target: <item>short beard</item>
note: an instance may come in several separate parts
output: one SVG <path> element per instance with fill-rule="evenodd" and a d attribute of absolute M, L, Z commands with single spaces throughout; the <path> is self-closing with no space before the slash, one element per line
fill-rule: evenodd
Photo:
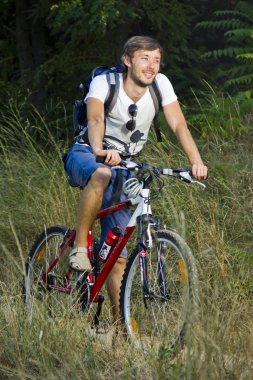
<path fill-rule="evenodd" d="M 154 79 L 153 79 L 151 83 L 148 84 L 142 81 L 136 77 L 135 73 L 132 73 L 131 78 L 136 85 L 140 87 L 145 88 L 151 85 Z"/>

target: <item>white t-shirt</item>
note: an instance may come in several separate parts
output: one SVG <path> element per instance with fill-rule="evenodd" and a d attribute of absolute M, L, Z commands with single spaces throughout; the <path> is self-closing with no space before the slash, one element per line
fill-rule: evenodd
<path fill-rule="evenodd" d="M 128 112 L 128 107 L 135 102 L 125 93 L 123 86 L 123 75 L 120 73 L 120 81 L 119 92 L 116 103 L 111 112 L 106 117 L 106 128 L 104 140 L 110 144 L 120 152 L 130 153 L 132 155 L 136 154 L 140 151 L 147 140 L 149 130 L 155 115 L 155 107 L 150 93 L 148 87 L 146 92 L 136 104 L 138 108 L 136 118 L 136 126 L 134 131 L 129 131 L 126 127 L 127 122 L 132 119 Z M 106 77 L 106 75 L 99 75 L 92 80 L 85 101 L 90 97 L 98 99 L 104 103 L 108 93 L 109 87 Z M 174 90 L 169 80 L 165 75 L 158 73 L 156 77 L 157 82 L 162 98 L 162 107 L 177 100 Z"/>

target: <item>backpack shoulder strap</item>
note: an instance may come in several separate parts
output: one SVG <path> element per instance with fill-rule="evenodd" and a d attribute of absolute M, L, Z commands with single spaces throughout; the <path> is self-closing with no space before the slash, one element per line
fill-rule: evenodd
<path fill-rule="evenodd" d="M 156 79 L 155 79 L 149 87 L 149 89 L 154 105 L 155 109 L 154 126 L 157 139 L 160 143 L 162 140 L 162 138 L 160 128 L 159 116 L 159 112 L 162 107 L 162 99 L 161 95 Z"/>
<path fill-rule="evenodd" d="M 162 99 L 160 91 L 158 85 L 156 78 L 149 87 L 150 92 L 152 99 L 154 103 L 155 109 L 155 114 L 157 114 L 162 107 Z"/>
<path fill-rule="evenodd" d="M 108 115 L 111 111 L 116 103 L 119 91 L 119 73 L 117 72 L 109 72 L 105 74 L 107 75 L 106 76 L 109 87 L 109 90 L 104 105 L 105 111 L 105 115 Z"/>

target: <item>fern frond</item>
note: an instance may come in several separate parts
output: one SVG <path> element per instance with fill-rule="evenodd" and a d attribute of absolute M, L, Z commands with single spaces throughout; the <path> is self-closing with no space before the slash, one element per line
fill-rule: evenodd
<path fill-rule="evenodd" d="M 238 55 L 248 53 L 248 49 L 239 48 L 233 47 L 229 47 L 227 48 L 210 51 L 202 55 L 201 57 L 205 59 L 208 58 L 215 57 L 213 58 L 228 57 L 235 57 Z"/>
<path fill-rule="evenodd" d="M 231 17 L 241 18 L 248 21 L 249 24 L 253 24 L 253 19 L 245 13 L 239 11 L 231 10 L 218 10 L 220 11 L 215 11 L 213 14 L 216 16 L 220 17 L 220 16 L 222 17 L 226 16 Z"/>
<path fill-rule="evenodd" d="M 232 79 L 246 75 L 252 74 L 251 73 L 251 71 L 246 71 L 246 70 L 242 72 L 241 71 L 237 72 L 233 67 L 233 69 L 227 70 L 222 69 L 218 70 L 218 72 L 216 76 L 216 78 L 219 83 L 223 83 L 228 80 Z"/>
<path fill-rule="evenodd" d="M 244 23 L 237 19 L 232 19 L 228 20 L 224 19 L 225 20 L 209 21 L 203 21 L 196 24 L 196 28 L 211 29 L 239 29 L 245 26 L 245 23 Z M 247 25 L 246 25 L 247 27 L 249 26 Z"/>
<path fill-rule="evenodd" d="M 236 85 L 244 85 L 248 84 L 253 83 L 253 74 L 250 74 L 246 75 L 235 78 L 230 79 L 225 82 L 225 87 L 228 87 Z"/>
<path fill-rule="evenodd" d="M 253 28 L 242 28 L 238 29 L 230 30 L 224 33 L 224 36 L 227 37 L 234 37 L 242 39 L 249 37 L 253 39 Z"/>
<path fill-rule="evenodd" d="M 253 62 L 253 53 L 247 53 L 243 54 L 238 54 L 236 57 L 237 60 L 240 61 L 247 63 L 247 62 L 252 64 Z M 251 66 L 252 68 L 252 65 Z"/>
<path fill-rule="evenodd" d="M 241 65 L 233 66 L 232 68 L 225 70 L 222 71 L 222 75 L 226 77 L 231 78 L 237 77 L 250 74 L 252 73 L 252 64 L 245 64 Z"/>

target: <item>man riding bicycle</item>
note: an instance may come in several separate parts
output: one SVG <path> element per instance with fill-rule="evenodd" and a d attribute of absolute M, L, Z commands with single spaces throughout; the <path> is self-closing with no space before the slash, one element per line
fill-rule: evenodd
<path fill-rule="evenodd" d="M 89 145 L 83 142 L 81 136 L 73 146 L 68 154 L 65 164 L 65 168 L 72 183 L 83 188 L 78 207 L 75 246 L 70 254 L 70 266 L 76 271 L 91 271 L 91 265 L 87 255 L 87 239 L 88 231 L 101 207 L 107 207 L 112 204 L 117 187 L 117 173 L 109 168 L 120 163 L 122 155 L 134 156 L 140 152 L 147 140 L 150 127 L 155 114 L 155 109 L 149 87 L 156 78 L 162 101 L 162 107 L 167 124 L 176 135 L 191 164 L 193 176 L 199 180 L 207 178 L 207 168 L 203 163 L 195 143 L 191 135 L 171 84 L 168 78 L 159 72 L 163 54 L 162 48 L 158 42 L 151 37 L 141 36 L 134 36 L 126 42 L 123 49 L 122 62 L 126 71 L 120 75 L 119 93 L 113 109 L 105 116 L 104 105 L 108 91 L 108 84 L 104 74 L 96 77 L 92 80 L 85 101 L 87 105 L 88 129 Z M 125 268 L 127 253 L 124 249 L 108 277 L 107 286 L 108 293 L 113 307 L 115 320 L 119 319 L 119 292 L 123 273 Z M 129 220 L 130 211 L 126 209 L 101 219 L 102 239 L 106 237 L 108 231 L 117 225 L 124 229 Z M 98 156 L 105 157 L 105 164 L 95 162 Z M 125 195 L 121 193 L 121 200 L 125 199 Z M 128 174 L 123 172 L 126 181 Z M 106 142 L 107 149 L 104 148 Z"/>

